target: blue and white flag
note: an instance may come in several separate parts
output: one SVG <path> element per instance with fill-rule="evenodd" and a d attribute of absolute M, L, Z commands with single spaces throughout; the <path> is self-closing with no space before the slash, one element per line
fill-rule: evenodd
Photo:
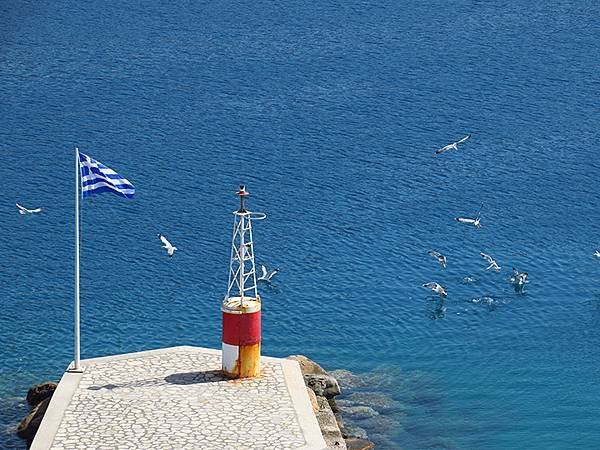
<path fill-rule="evenodd" d="M 81 181 L 82 196 L 87 197 L 93 194 L 105 192 L 110 192 L 126 198 L 134 198 L 135 187 L 126 179 L 121 176 L 113 170 L 107 167 L 101 163 L 82 153 L 79 153 L 79 158 Z"/>

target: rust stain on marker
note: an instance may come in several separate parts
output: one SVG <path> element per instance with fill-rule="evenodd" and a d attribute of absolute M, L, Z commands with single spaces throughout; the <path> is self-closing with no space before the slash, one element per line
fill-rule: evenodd
<path fill-rule="evenodd" d="M 254 378 L 261 376 L 260 357 L 260 350 L 261 346 L 259 342 L 255 344 L 240 346 L 239 349 L 239 354 L 235 361 L 233 369 L 231 373 L 223 368 L 223 373 L 229 378 L 235 379 Z"/>
<path fill-rule="evenodd" d="M 260 375 L 260 342 L 254 344 L 241 346 L 239 349 L 239 355 L 238 359 L 239 363 L 239 374 L 240 378 L 256 377 Z"/>

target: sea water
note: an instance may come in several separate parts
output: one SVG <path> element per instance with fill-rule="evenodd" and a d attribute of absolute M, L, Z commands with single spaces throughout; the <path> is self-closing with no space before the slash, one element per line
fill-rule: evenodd
<path fill-rule="evenodd" d="M 598 126 L 600 7 L 596 1 L 497 1 L 269 2 L 5 1 L 0 7 L 0 201 L 0 448 L 25 448 L 12 430 L 27 410 L 23 397 L 30 384 L 59 377 L 72 359 L 74 270 L 74 147 L 113 168 L 137 186 L 135 200 L 104 194 L 81 201 L 81 345 L 83 358 L 178 345 L 220 347 L 220 303 L 226 289 L 232 223 L 238 185 L 244 182 L 251 193 L 248 207 L 269 217 L 253 225 L 257 263 L 280 268 L 271 285 L 260 285 L 263 302 L 263 355 L 307 354 L 328 369 L 344 369 L 368 382 L 370 387 L 347 394 L 375 411 L 353 409 L 353 423 L 382 448 L 518 449 L 599 448 L 598 405 L 600 398 L 600 261 L 591 255 L 600 245 Z M 512 266 L 530 273 L 523 293 L 516 293 L 509 281 Z M 434 280 L 445 286 L 449 295 L 443 302 L 420 285 Z M 436 149 L 470 133 L 473 137 L 457 149 L 435 157 Z M 481 229 L 454 221 L 456 216 L 476 214 L 481 205 Z M 162 233 L 180 249 L 168 259 L 156 234 Z M 45 210 L 33 216 L 19 216 L 14 203 Z M 502 271 L 489 271 L 479 252 L 493 255 Z M 426 252 L 432 248 L 448 256 L 445 270 Z"/>

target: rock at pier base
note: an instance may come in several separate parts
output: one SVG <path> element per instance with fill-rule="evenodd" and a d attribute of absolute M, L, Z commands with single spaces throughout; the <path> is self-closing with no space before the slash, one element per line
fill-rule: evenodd
<path fill-rule="evenodd" d="M 371 450 L 375 448 L 375 446 L 373 442 L 360 438 L 349 437 L 345 440 L 347 448 L 347 450 Z"/>
<path fill-rule="evenodd" d="M 21 438 L 26 440 L 28 448 L 30 446 L 41 423 L 50 402 L 51 398 L 57 387 L 57 383 L 48 381 L 32 386 L 28 391 L 26 398 L 27 402 L 32 408 L 28 415 L 20 422 L 16 429 L 16 434 Z"/>
<path fill-rule="evenodd" d="M 26 398 L 29 405 L 33 407 L 40 403 L 43 400 L 47 398 L 52 396 L 57 387 L 57 383 L 48 381 L 32 386 L 28 391 Z"/>
<path fill-rule="evenodd" d="M 344 429 L 344 423 L 334 397 L 341 393 L 337 379 L 326 371 L 318 364 L 303 355 L 293 355 L 288 357 L 298 362 L 308 390 L 311 403 L 316 414 L 317 420 L 328 449 L 355 450 L 370 450 L 375 448 L 374 443 L 358 436 L 344 436 L 340 430 Z"/>
<path fill-rule="evenodd" d="M 304 374 L 305 384 L 313 390 L 317 396 L 322 396 L 331 399 L 341 393 L 337 380 L 330 375 L 312 374 Z"/>
<path fill-rule="evenodd" d="M 314 413 L 316 413 L 320 410 L 316 395 L 313 390 L 308 387 L 306 387 L 309 397 L 312 408 Z"/>
<path fill-rule="evenodd" d="M 323 396 L 329 399 L 333 398 L 341 393 L 339 385 L 336 379 L 328 373 L 319 365 L 303 355 L 292 355 L 287 358 L 298 361 L 304 378 L 305 384 L 313 390 L 317 396 Z"/>
<path fill-rule="evenodd" d="M 18 436 L 26 440 L 28 446 L 31 444 L 39 427 L 52 397 L 47 397 L 34 407 L 27 417 L 22 420 L 17 427 L 16 432 Z"/>

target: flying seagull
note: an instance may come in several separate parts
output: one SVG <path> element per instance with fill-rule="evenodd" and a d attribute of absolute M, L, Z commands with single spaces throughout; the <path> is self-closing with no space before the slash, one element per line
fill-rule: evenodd
<path fill-rule="evenodd" d="M 42 208 L 30 209 L 28 209 L 16 203 L 16 207 L 18 208 L 18 212 L 23 215 L 27 214 L 31 214 L 38 213 L 42 212 L 44 210 Z"/>
<path fill-rule="evenodd" d="M 423 284 L 422 287 L 429 289 L 436 293 L 441 297 L 445 297 L 447 296 L 447 292 L 445 288 L 439 284 L 435 282 L 428 282 L 430 283 Z"/>
<path fill-rule="evenodd" d="M 468 140 L 471 136 L 471 134 L 468 134 L 468 135 L 457 141 L 438 149 L 435 153 L 436 155 L 441 154 L 452 149 L 457 150 L 458 146 L 458 144 L 461 144 Z"/>
<path fill-rule="evenodd" d="M 480 222 L 480 217 L 473 218 L 465 217 L 457 217 L 455 220 L 462 223 L 472 224 L 473 225 L 478 229 L 479 229 L 481 225 Z"/>
<path fill-rule="evenodd" d="M 593 255 L 595 257 L 600 258 L 600 250 L 596 250 Z"/>
<path fill-rule="evenodd" d="M 435 257 L 440 265 L 444 268 L 446 268 L 446 257 L 440 253 L 436 251 L 432 250 L 427 251 L 428 255 Z"/>
<path fill-rule="evenodd" d="M 497 272 L 499 272 L 501 268 L 497 263 L 491 256 L 481 252 L 480 254 L 489 264 L 489 265 L 486 269 L 486 270 L 493 269 Z"/>
<path fill-rule="evenodd" d="M 461 223 L 471 224 L 475 226 L 478 230 L 481 226 L 480 221 L 480 217 L 481 211 L 483 204 L 480 207 L 480 208 L 475 217 L 476 218 L 466 217 L 464 216 L 456 217 L 455 220 Z"/>
<path fill-rule="evenodd" d="M 173 256 L 175 250 L 178 250 L 178 248 L 172 245 L 162 234 L 158 234 L 158 236 L 163 244 L 165 244 L 161 247 L 166 249 L 169 257 Z"/>
<path fill-rule="evenodd" d="M 276 268 L 270 271 L 268 271 L 266 267 L 263 265 L 261 265 L 261 269 L 262 273 L 257 279 L 257 281 L 263 281 L 270 282 L 273 276 L 278 273 L 279 269 L 280 268 Z"/>
<path fill-rule="evenodd" d="M 513 267 L 512 269 L 514 273 L 513 277 L 511 278 L 511 282 L 516 285 L 519 286 L 523 286 L 526 282 L 527 284 L 528 273 L 526 272 L 521 272 L 517 270 L 517 269 Z"/>

